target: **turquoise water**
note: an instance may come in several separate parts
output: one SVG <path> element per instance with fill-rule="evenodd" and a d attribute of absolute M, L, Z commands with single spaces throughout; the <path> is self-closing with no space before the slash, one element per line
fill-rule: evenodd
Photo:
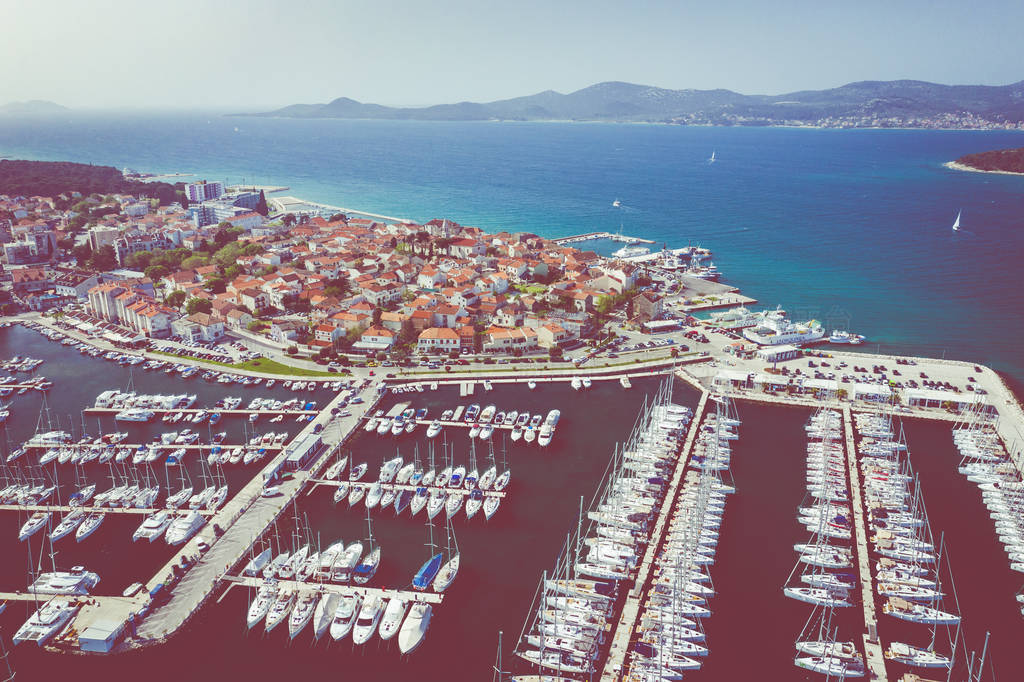
<path fill-rule="evenodd" d="M 548 236 L 617 229 L 676 246 L 697 242 L 712 249 L 726 280 L 767 305 L 782 304 L 796 318 L 812 317 L 868 335 L 874 350 L 981 360 L 1024 381 L 1022 292 L 1015 273 L 1024 250 L 1024 178 L 950 171 L 941 164 L 967 152 L 1022 145 L 1020 133 L 986 132 L 694 128 L 649 125 L 519 123 L 451 123 L 256 119 L 190 114 L 90 115 L 37 121 L 0 121 L 0 156 L 103 163 L 155 172 L 188 172 L 212 179 L 288 185 L 290 194 L 317 201 L 420 220 L 443 217 L 492 230 L 525 230 Z M 965 229 L 954 235 L 950 226 L 961 208 Z M 717 163 L 706 161 L 714 149 Z"/>

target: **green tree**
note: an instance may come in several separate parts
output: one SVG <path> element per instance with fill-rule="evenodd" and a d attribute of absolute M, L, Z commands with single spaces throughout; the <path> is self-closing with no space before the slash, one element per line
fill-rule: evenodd
<path fill-rule="evenodd" d="M 549 348 L 549 358 L 553 360 L 560 359 L 563 355 L 563 351 L 560 346 L 554 345 Z"/>
<path fill-rule="evenodd" d="M 180 267 L 184 270 L 188 270 L 193 269 L 207 265 L 210 260 L 208 256 L 200 255 L 196 254 L 184 259 L 180 264 Z"/>
<path fill-rule="evenodd" d="M 172 308 L 179 308 L 188 296 L 184 290 L 174 290 L 165 296 L 165 303 Z"/>
<path fill-rule="evenodd" d="M 288 213 L 282 217 L 282 223 L 287 227 L 291 227 L 295 225 L 297 221 L 296 217 L 292 213 Z"/>
<path fill-rule="evenodd" d="M 224 278 L 217 276 L 211 276 L 206 282 L 206 287 L 211 293 L 218 294 L 225 293 L 227 284 Z"/>
<path fill-rule="evenodd" d="M 73 256 L 80 265 L 85 265 L 91 257 L 92 251 L 91 246 L 87 243 L 83 243 L 72 248 L 71 252 Z"/>
<path fill-rule="evenodd" d="M 212 310 L 212 302 L 208 300 L 194 297 L 188 300 L 186 304 L 186 314 L 191 315 L 197 313 L 210 313 Z"/>
<path fill-rule="evenodd" d="M 247 328 L 249 331 L 258 332 L 263 330 L 268 326 L 266 322 L 259 320 L 253 320 L 247 324 Z"/>
<path fill-rule="evenodd" d="M 145 276 L 151 280 L 156 281 L 161 279 L 170 273 L 169 269 L 165 266 L 160 264 L 148 266 L 144 271 Z"/>
<path fill-rule="evenodd" d="M 344 275 L 339 275 L 339 277 L 328 280 L 325 284 L 325 294 L 329 296 L 333 296 L 338 298 L 342 298 L 346 296 L 350 289 L 348 278 Z"/>
<path fill-rule="evenodd" d="M 224 277 L 228 280 L 233 280 L 244 273 L 244 269 L 240 265 L 236 264 L 233 264 L 225 268 L 224 273 Z"/>
<path fill-rule="evenodd" d="M 255 210 L 255 212 L 265 217 L 269 214 L 269 209 L 265 195 L 264 190 L 260 189 L 259 198 Z"/>
<path fill-rule="evenodd" d="M 106 271 L 111 270 L 117 267 L 117 263 L 115 251 L 112 245 L 104 245 L 92 253 L 89 259 L 89 267 L 94 270 L 99 271 Z"/>

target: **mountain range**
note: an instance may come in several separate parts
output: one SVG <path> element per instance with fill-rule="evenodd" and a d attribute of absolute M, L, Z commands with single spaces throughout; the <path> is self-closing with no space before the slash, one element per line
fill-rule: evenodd
<path fill-rule="evenodd" d="M 527 96 L 484 103 L 463 102 L 422 107 L 393 107 L 361 102 L 345 97 L 319 104 L 296 104 L 273 111 L 243 115 L 272 117 L 467 121 L 476 120 L 557 120 L 663 122 L 744 125 L 768 125 L 787 122 L 810 123 L 830 119 L 880 119 L 907 120 L 951 116 L 960 119 L 974 117 L 993 122 L 1024 122 L 1024 81 L 1004 86 L 958 85 L 954 86 L 909 80 L 890 81 L 862 81 L 827 90 L 811 90 L 775 95 L 746 95 L 727 90 L 674 90 L 622 82 L 603 82 L 566 94 L 550 90 Z"/>

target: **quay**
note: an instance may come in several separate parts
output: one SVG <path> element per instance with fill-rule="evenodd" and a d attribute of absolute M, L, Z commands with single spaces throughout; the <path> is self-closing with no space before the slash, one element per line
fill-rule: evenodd
<path fill-rule="evenodd" d="M 874 597 L 874 588 L 867 542 L 868 537 L 865 521 L 864 501 L 861 488 L 853 429 L 851 408 L 847 405 L 842 408 L 846 445 L 845 449 L 850 481 L 851 501 L 853 505 L 853 515 L 859 578 L 861 586 L 861 598 L 866 632 L 862 634 L 865 651 L 865 663 L 870 675 L 870 679 L 886 682 L 887 676 L 884 657 L 877 631 L 877 622 Z"/>
<path fill-rule="evenodd" d="M 248 557 L 253 545 L 302 491 L 306 485 L 357 429 L 365 414 L 376 406 L 381 396 L 374 385 L 363 390 L 364 402 L 350 406 L 351 416 L 333 418 L 330 411 L 344 399 L 345 393 L 340 393 L 320 411 L 313 413 L 317 416 L 293 439 L 293 443 L 302 443 L 318 424 L 324 428 L 320 435 L 324 443 L 299 470 L 277 483 L 277 495 L 268 497 L 263 495 L 265 483 L 275 480 L 292 453 L 287 447 L 279 453 L 255 476 L 210 517 L 208 525 L 180 548 L 178 552 L 145 583 L 145 591 L 138 601 L 112 601 L 101 597 L 92 599 L 78 612 L 72 625 L 73 632 L 83 632 L 92 624 L 107 623 L 134 624 L 126 638 L 112 650 L 120 652 L 161 643 L 180 629 L 203 605 L 233 567 Z M 204 552 L 197 547 L 201 535 L 212 546 Z M 160 602 L 149 602 L 149 594 L 162 594 Z M 189 565 L 180 579 L 175 580 L 183 565 Z"/>
<path fill-rule="evenodd" d="M 277 583 L 281 588 L 307 592 L 312 591 L 344 595 L 377 596 L 389 599 L 397 598 L 407 602 L 417 602 L 435 604 L 440 604 L 444 597 L 443 593 L 357 586 L 346 584 L 304 582 L 288 580 L 278 580 Z M 228 590 L 236 586 L 258 588 L 266 582 L 261 578 L 227 575 L 223 579 L 229 583 Z"/>
<path fill-rule="evenodd" d="M 647 589 L 651 570 L 662 542 L 663 536 L 675 505 L 681 483 L 685 473 L 692 448 L 700 427 L 709 397 L 708 391 L 702 391 L 701 397 L 693 415 L 682 451 L 679 455 L 670 485 L 664 499 L 633 586 L 628 594 L 619 619 L 614 626 L 611 643 L 600 678 L 601 682 L 612 682 L 621 678 L 626 655 L 629 650 L 637 620 L 644 605 L 641 600 Z"/>
<path fill-rule="evenodd" d="M 383 220 L 394 223 L 415 224 L 414 220 L 372 213 L 364 211 L 303 200 L 295 197 L 286 196 L 282 197 L 268 198 L 268 203 L 275 204 L 280 212 L 302 212 L 302 206 L 324 209 L 335 213 L 354 214 Z"/>

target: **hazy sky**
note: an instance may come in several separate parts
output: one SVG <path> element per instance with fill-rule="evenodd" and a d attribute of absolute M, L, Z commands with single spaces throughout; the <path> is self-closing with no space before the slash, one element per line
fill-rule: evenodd
<path fill-rule="evenodd" d="M 554 89 L 565 93 L 604 80 L 620 80 L 673 88 L 726 88 L 749 94 L 778 94 L 795 90 L 827 88 L 858 80 L 911 78 L 946 83 L 1004 84 L 1024 79 L 1024 3 L 1019 0 L 860 0 L 856 2 L 765 0 L 562 1 L 556 0 L 374 0 L 184 0 L 0 0 L 4 29 L 0 45 L 0 102 L 45 98 L 72 107 L 264 108 L 298 102 L 323 102 L 340 96 L 392 105 L 417 105 L 466 100 L 486 101 Z"/>

